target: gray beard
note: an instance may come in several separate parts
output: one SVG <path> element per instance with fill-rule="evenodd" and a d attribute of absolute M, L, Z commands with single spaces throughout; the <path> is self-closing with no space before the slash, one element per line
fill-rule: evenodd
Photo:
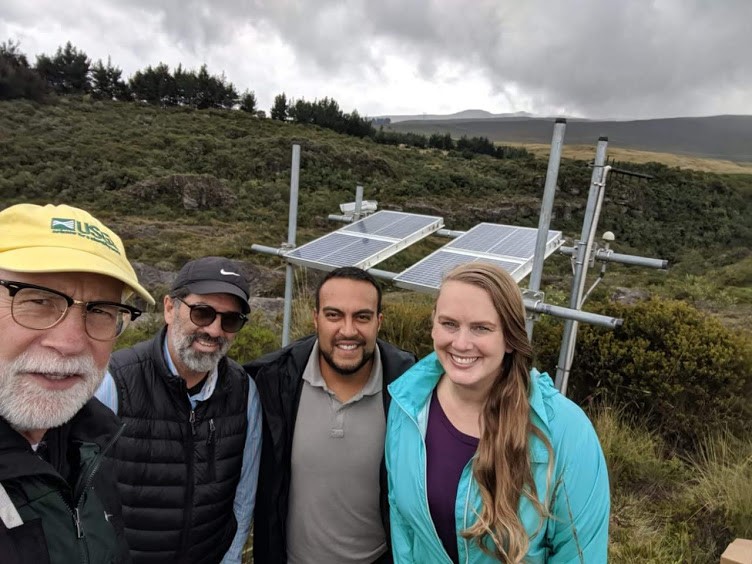
<path fill-rule="evenodd" d="M 214 370 L 220 361 L 226 354 L 230 347 L 230 342 L 226 339 L 221 337 L 215 338 L 211 337 L 205 333 L 183 334 L 178 331 L 173 331 L 173 335 L 174 346 L 180 360 L 186 367 L 195 372 L 208 372 Z M 213 353 L 197 351 L 191 348 L 192 343 L 199 338 L 203 340 L 211 341 L 219 343 L 219 349 Z"/>
<path fill-rule="evenodd" d="M 101 383 L 105 372 L 97 368 L 91 356 L 61 357 L 54 353 L 34 354 L 26 352 L 7 364 L 0 366 L 0 415 L 17 431 L 45 430 L 58 427 L 69 421 L 91 398 Z M 36 385 L 34 381 L 23 377 L 23 373 L 78 374 L 82 376 L 81 380 L 69 389 L 63 390 L 47 390 Z"/>

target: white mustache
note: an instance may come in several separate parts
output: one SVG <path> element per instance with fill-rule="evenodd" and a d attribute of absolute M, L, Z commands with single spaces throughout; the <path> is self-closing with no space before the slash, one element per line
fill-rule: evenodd
<path fill-rule="evenodd" d="M 66 376 L 75 375 L 96 376 L 99 372 L 92 357 L 88 355 L 83 355 L 75 357 L 65 357 L 52 354 L 35 354 L 23 353 L 12 362 L 10 368 L 12 373 L 33 373 Z"/>

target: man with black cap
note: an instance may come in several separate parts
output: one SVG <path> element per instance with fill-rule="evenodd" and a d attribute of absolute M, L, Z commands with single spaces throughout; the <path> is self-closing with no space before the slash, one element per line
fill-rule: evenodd
<path fill-rule="evenodd" d="M 4 564 L 66 564 L 72 562 L 131 562 L 122 524 L 119 496 L 112 469 L 105 457 L 122 431 L 122 424 L 113 413 L 92 396 L 101 382 L 116 338 L 141 311 L 121 302 L 134 293 L 150 304 L 155 302 L 138 281 L 119 237 L 86 211 L 66 205 L 16 204 L 0 211 L 0 415 L 0 561 Z"/>
<path fill-rule="evenodd" d="M 152 339 L 113 354 L 107 375 L 96 396 L 118 414 L 127 426 L 122 438 L 110 456 L 117 464 L 126 534 L 134 563 L 240 563 L 253 512 L 261 442 L 261 415 L 256 387 L 241 366 L 225 356 L 235 336 L 247 321 L 249 288 L 247 281 L 231 261 L 220 257 L 207 257 L 189 262 L 179 272 L 164 302 L 165 327 Z"/>

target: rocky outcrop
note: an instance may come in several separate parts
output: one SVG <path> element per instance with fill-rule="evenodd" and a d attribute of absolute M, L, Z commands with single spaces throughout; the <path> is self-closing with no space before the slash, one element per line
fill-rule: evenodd
<path fill-rule="evenodd" d="M 634 288 L 616 287 L 611 297 L 611 299 L 615 302 L 627 305 L 630 305 L 650 299 L 650 293 L 646 290 Z"/>
<path fill-rule="evenodd" d="M 234 205 L 238 198 L 227 186 L 224 181 L 210 175 L 198 175 L 180 174 L 144 180 L 129 186 L 123 190 L 124 195 L 148 202 L 157 202 L 170 204 L 178 201 L 184 210 L 196 210 L 223 209 Z"/>

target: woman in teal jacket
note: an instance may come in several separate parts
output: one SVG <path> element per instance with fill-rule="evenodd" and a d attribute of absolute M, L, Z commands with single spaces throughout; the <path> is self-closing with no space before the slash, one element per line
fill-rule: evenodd
<path fill-rule="evenodd" d="M 388 387 L 392 398 L 387 427 L 386 462 L 388 471 L 392 545 L 395 563 L 482 563 L 493 562 L 560 563 L 571 562 L 598 563 L 607 561 L 608 524 L 610 504 L 608 475 L 603 454 L 594 429 L 582 410 L 555 389 L 548 375 L 530 369 L 532 350 L 525 331 L 525 314 L 521 294 L 514 280 L 503 270 L 480 262 L 455 267 L 444 279 L 434 309 L 432 335 L 435 350 Z"/>

